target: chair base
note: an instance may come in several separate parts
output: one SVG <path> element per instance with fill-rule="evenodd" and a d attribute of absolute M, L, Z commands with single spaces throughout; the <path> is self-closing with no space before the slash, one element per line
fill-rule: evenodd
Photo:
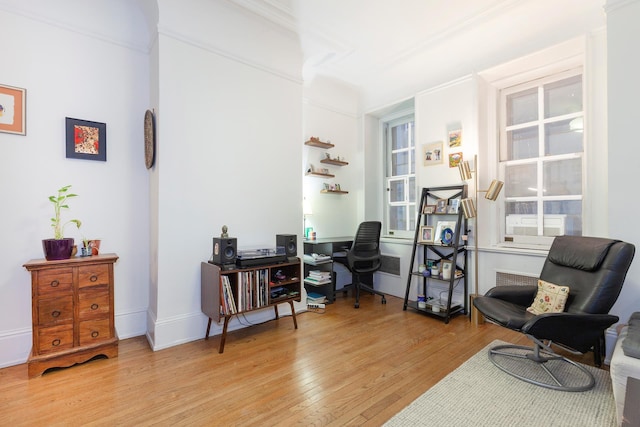
<path fill-rule="evenodd" d="M 372 288 L 367 285 L 360 283 L 359 285 L 355 285 L 353 284 L 348 284 L 343 287 L 342 290 L 345 294 L 348 292 L 349 288 L 353 288 L 356 296 L 356 300 L 354 304 L 354 308 L 359 308 L 359 301 L 360 291 L 363 290 L 372 294 L 381 296 L 381 304 L 386 304 L 385 294 Z"/>
<path fill-rule="evenodd" d="M 587 369 L 577 363 L 557 354 L 547 345 L 533 337 L 529 336 L 534 342 L 534 347 L 520 346 L 511 344 L 495 346 L 489 350 L 489 358 L 494 365 L 506 373 L 526 382 L 539 386 L 555 390 L 574 392 L 588 391 L 595 386 L 595 378 Z"/>

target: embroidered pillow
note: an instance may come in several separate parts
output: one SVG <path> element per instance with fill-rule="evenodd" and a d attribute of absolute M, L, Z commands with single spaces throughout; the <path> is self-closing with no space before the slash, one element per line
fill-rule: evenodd
<path fill-rule="evenodd" d="M 547 313 L 556 313 L 564 311 L 565 304 L 569 294 L 569 287 L 556 285 L 542 280 L 538 280 L 538 291 L 530 307 L 527 308 L 528 311 L 536 315 Z"/>

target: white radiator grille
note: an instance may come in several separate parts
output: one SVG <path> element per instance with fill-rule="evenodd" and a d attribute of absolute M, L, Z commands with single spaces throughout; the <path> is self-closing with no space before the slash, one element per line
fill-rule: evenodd
<path fill-rule="evenodd" d="M 531 285 L 536 286 L 537 284 L 538 277 L 528 275 L 520 273 L 506 272 L 496 271 L 496 286 L 504 286 L 508 285 L 523 286 L 529 286 Z"/>

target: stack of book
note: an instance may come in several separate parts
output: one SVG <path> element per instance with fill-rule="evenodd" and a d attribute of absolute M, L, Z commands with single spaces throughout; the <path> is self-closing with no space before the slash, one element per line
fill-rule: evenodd
<path fill-rule="evenodd" d="M 307 304 L 316 304 L 325 303 L 328 301 L 327 300 L 326 296 L 316 293 L 312 292 L 308 292 L 307 295 Z"/>
<path fill-rule="evenodd" d="M 311 270 L 308 275 L 305 279 L 305 283 L 318 286 L 320 285 L 329 284 L 332 282 L 331 273 L 330 271 Z"/>

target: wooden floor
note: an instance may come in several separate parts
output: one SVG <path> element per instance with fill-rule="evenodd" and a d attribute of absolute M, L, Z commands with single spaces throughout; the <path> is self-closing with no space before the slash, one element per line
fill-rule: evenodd
<path fill-rule="evenodd" d="M 382 424 L 474 354 L 495 339 L 516 343 L 529 344 L 524 336 L 490 324 L 472 326 L 467 317 L 455 317 L 447 326 L 440 320 L 402 309 L 402 299 L 387 296 L 387 305 L 382 305 L 379 298 L 367 294 L 361 298 L 360 309 L 354 309 L 351 296 L 342 296 L 323 313 L 307 312 L 298 314 L 299 329 L 294 331 L 292 319 L 288 317 L 229 333 L 224 354 L 218 354 L 219 336 L 153 352 L 143 336 L 120 341 L 118 358 L 96 360 L 69 368 L 50 371 L 29 381 L 26 364 L 0 370 L 0 426 L 38 425 L 169 425 L 244 426 L 295 425 L 332 426 L 355 425 L 377 426 Z M 589 364 L 593 360 L 590 355 L 575 359 Z"/>

